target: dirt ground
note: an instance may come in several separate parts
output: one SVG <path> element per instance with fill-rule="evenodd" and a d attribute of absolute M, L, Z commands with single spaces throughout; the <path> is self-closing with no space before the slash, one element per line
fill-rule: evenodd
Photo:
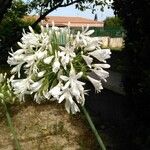
<path fill-rule="evenodd" d="M 76 115 L 69 115 L 64 108 L 64 104 L 58 104 L 54 102 L 50 103 L 42 104 L 39 105 L 29 101 L 25 104 L 12 106 L 9 108 L 13 122 L 14 127 L 15 127 L 22 150 L 98 150 L 97 145 L 94 137 L 85 119 L 80 113 Z M 15 150 L 15 147 L 13 137 L 8 126 L 4 110 L 0 107 L 0 150 Z"/>

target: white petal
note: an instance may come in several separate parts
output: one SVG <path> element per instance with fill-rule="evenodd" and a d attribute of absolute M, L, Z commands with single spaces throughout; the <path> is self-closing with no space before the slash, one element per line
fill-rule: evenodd
<path fill-rule="evenodd" d="M 55 73 L 57 73 L 60 68 L 60 63 L 58 58 L 58 54 L 59 53 L 55 52 L 55 59 L 52 67 L 52 71 Z"/>
<path fill-rule="evenodd" d="M 25 52 L 25 50 L 24 49 L 20 49 L 16 51 L 12 54 L 16 55 L 19 55 Z"/>
<path fill-rule="evenodd" d="M 108 64 L 92 64 L 93 67 L 98 69 L 103 68 L 110 68 L 110 65 Z"/>
<path fill-rule="evenodd" d="M 60 103 L 65 99 L 65 95 L 63 95 L 65 94 L 61 95 L 58 101 L 58 103 Z"/>
<path fill-rule="evenodd" d="M 39 77 L 43 77 L 46 71 L 43 71 L 39 72 L 37 76 Z"/>
<path fill-rule="evenodd" d="M 37 82 L 34 82 L 31 86 L 31 91 L 34 92 L 38 91 L 42 85 L 42 81 L 41 80 Z"/>
<path fill-rule="evenodd" d="M 82 77 L 83 73 L 84 72 L 80 72 L 76 75 L 76 79 L 78 79 Z"/>
<path fill-rule="evenodd" d="M 37 51 L 35 54 L 37 58 L 38 59 L 42 59 L 47 55 L 47 51 Z"/>
<path fill-rule="evenodd" d="M 50 64 L 52 60 L 54 57 L 55 56 L 50 56 L 48 57 L 43 60 L 45 64 Z"/>
<path fill-rule="evenodd" d="M 59 83 L 48 92 L 52 95 L 52 96 L 58 100 L 60 95 L 62 94 L 61 87 L 61 83 Z"/>
<path fill-rule="evenodd" d="M 24 48 L 24 46 L 21 42 L 17 42 L 18 45 L 22 48 Z"/>
<path fill-rule="evenodd" d="M 91 67 L 91 63 L 93 62 L 93 58 L 92 58 L 88 56 L 82 55 L 82 56 L 84 60 L 88 66 L 90 69 Z"/>
<path fill-rule="evenodd" d="M 106 82 L 107 81 L 106 78 L 109 77 L 109 73 L 106 71 L 102 69 L 98 70 L 94 69 L 91 69 L 99 78 L 104 80 Z"/>
<path fill-rule="evenodd" d="M 89 52 L 88 54 L 94 57 L 100 61 L 102 62 L 106 62 L 106 59 L 110 58 L 110 55 L 111 53 L 109 49 L 99 49 L 92 52 Z"/>
<path fill-rule="evenodd" d="M 68 81 L 69 78 L 66 76 L 60 75 L 60 79 L 62 79 L 64 81 Z"/>
<path fill-rule="evenodd" d="M 96 46 L 94 45 L 89 45 L 85 47 L 84 50 L 85 51 L 92 51 L 96 49 Z"/>
<path fill-rule="evenodd" d="M 89 76 L 87 76 L 87 77 L 91 83 L 92 83 L 95 88 L 96 91 L 98 92 L 102 91 L 100 90 L 103 89 L 101 82 Z"/>
<path fill-rule="evenodd" d="M 57 73 L 60 68 L 60 64 L 58 60 L 55 60 L 53 64 L 53 69 L 51 70 L 55 73 Z"/>
<path fill-rule="evenodd" d="M 71 76 L 75 76 L 75 70 L 72 63 L 71 62 L 71 67 L 69 75 L 71 78 Z"/>
<path fill-rule="evenodd" d="M 87 31 L 84 35 L 88 36 L 94 33 L 94 30 L 91 30 Z"/>
<path fill-rule="evenodd" d="M 31 33 L 34 33 L 34 31 L 30 25 L 29 27 L 29 31 L 30 29 Z"/>
<path fill-rule="evenodd" d="M 65 47 L 59 46 L 60 49 L 64 51 L 65 49 Z"/>

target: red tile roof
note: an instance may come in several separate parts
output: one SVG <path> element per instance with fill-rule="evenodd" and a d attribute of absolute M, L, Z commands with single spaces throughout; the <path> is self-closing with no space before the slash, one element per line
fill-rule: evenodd
<path fill-rule="evenodd" d="M 73 27 L 80 27 L 89 25 L 91 27 L 103 27 L 104 25 L 105 24 L 101 21 L 95 21 L 93 20 L 80 17 L 72 17 L 64 16 L 66 17 L 62 16 L 46 16 L 44 20 L 40 23 L 44 25 L 49 24 L 51 27 L 52 23 L 53 22 L 54 22 L 56 26 L 68 26 L 68 23 L 70 23 L 70 26 Z M 37 19 L 39 17 L 37 16 L 25 16 L 28 17 L 33 17 Z"/>

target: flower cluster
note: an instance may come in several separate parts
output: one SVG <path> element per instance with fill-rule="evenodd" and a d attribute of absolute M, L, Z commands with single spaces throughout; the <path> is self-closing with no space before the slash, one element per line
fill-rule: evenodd
<path fill-rule="evenodd" d="M 16 101 L 17 98 L 13 92 L 13 90 L 10 84 L 10 80 L 7 78 L 7 74 L 5 72 L 4 74 L 0 73 L 0 104 L 4 102 L 4 101 L 8 103 L 14 103 L 12 102 Z"/>
<path fill-rule="evenodd" d="M 82 81 L 88 80 L 92 83 L 98 93 L 103 89 L 101 81 L 105 81 L 109 74 L 109 73 L 103 69 L 111 67 L 106 63 L 106 59 L 110 58 L 111 53 L 109 49 L 101 49 L 99 40 L 95 37 L 89 37 L 94 31 L 87 28 L 77 32 L 76 34 L 72 34 L 70 28 L 60 28 L 53 26 L 51 28 L 47 27 L 41 27 L 41 33 L 39 34 L 35 33 L 31 27 L 29 27 L 30 32 L 26 33 L 24 32 L 22 37 L 21 42 L 18 42 L 20 49 L 14 52 L 12 51 L 8 59 L 8 63 L 14 67 L 11 71 L 13 75 L 11 82 L 14 92 L 20 99 L 20 101 L 24 101 L 24 94 L 34 94 L 34 100 L 39 103 L 46 99 L 51 101 L 57 100 L 59 104 L 65 100 L 65 107 L 68 113 L 75 113 L 80 111 L 77 105 L 77 103 L 83 106 L 85 101 L 84 95 L 88 92 L 84 88 L 85 82 Z M 90 74 L 93 72 L 97 78 L 93 78 Z M 25 76 L 26 78 L 21 79 Z"/>

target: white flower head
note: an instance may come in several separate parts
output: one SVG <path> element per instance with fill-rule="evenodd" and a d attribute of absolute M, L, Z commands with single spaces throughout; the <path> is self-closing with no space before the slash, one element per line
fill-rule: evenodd
<path fill-rule="evenodd" d="M 24 94 L 34 94 L 34 99 L 37 103 L 41 103 L 44 100 L 50 100 L 52 101 L 57 100 L 60 104 L 63 100 L 65 103 L 65 107 L 68 113 L 75 113 L 80 111 L 77 104 L 84 106 L 85 101 L 85 95 L 87 90 L 84 88 L 85 83 L 80 79 L 84 78 L 85 80 L 87 74 L 90 74 L 91 71 L 99 77 L 99 80 L 95 79 L 90 76 L 87 76 L 87 79 L 92 83 L 95 88 L 96 92 L 100 92 L 103 87 L 101 82 L 102 80 L 106 81 L 106 79 L 110 74 L 104 70 L 110 67 L 110 65 L 106 64 L 106 59 L 110 58 L 111 53 L 109 49 L 101 49 L 99 40 L 98 38 L 90 37 L 94 30 L 89 30 L 89 26 L 82 28 L 82 31 L 78 31 L 77 34 L 72 34 L 70 28 L 61 28 L 55 27 L 54 22 L 52 22 L 52 27 L 48 27 L 48 25 L 45 27 L 41 27 L 41 34 L 37 33 L 29 26 L 29 33 L 24 31 L 23 36 L 20 42 L 17 43 L 21 48 L 14 52 L 11 49 L 10 55 L 7 62 L 13 67 L 11 71 L 13 75 L 7 84 L 10 84 L 7 89 L 11 89 L 11 85 L 14 92 L 21 101 L 24 101 Z M 1 87 L 5 78 L 0 74 L 0 96 L 3 97 Z M 20 79 L 21 75 L 20 71 L 24 71 L 25 79 Z M 9 91 L 5 90 L 8 96 L 10 95 Z M 16 73 L 18 78 L 16 80 Z"/>
<path fill-rule="evenodd" d="M 100 80 L 97 80 L 89 76 L 87 76 L 87 77 L 91 83 L 92 83 L 95 88 L 96 92 L 99 92 L 103 89 L 102 84 Z"/>

